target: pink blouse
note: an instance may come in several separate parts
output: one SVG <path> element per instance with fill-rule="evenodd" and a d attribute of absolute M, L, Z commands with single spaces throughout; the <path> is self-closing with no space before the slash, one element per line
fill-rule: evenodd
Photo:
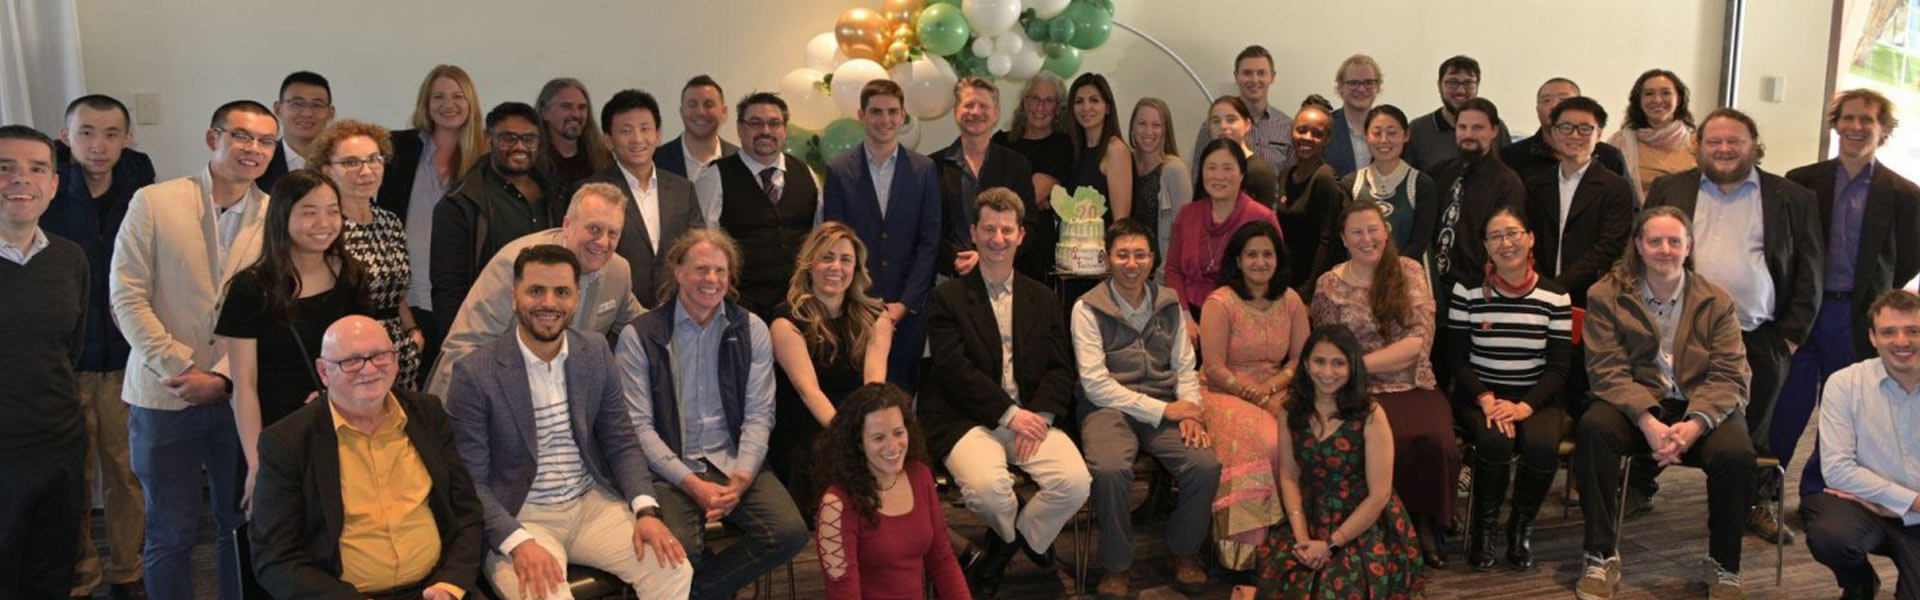
<path fill-rule="evenodd" d="M 1362 352 L 1372 353 L 1409 336 L 1418 336 L 1422 339 L 1421 356 L 1412 367 L 1395 371 L 1369 371 L 1368 392 L 1376 394 L 1393 393 L 1416 389 L 1436 389 L 1437 385 L 1428 356 L 1434 342 L 1436 304 L 1426 275 L 1421 265 L 1410 258 L 1400 257 L 1399 261 L 1411 298 L 1411 327 L 1385 330 L 1375 321 L 1367 296 L 1371 286 L 1356 286 L 1343 277 L 1350 263 L 1342 263 L 1320 276 L 1311 305 L 1311 321 L 1317 326 L 1336 324 L 1347 326 L 1360 343 Z"/>

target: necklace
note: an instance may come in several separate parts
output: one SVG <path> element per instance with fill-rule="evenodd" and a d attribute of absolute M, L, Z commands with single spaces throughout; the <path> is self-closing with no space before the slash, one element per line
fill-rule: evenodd
<path fill-rule="evenodd" d="M 895 475 L 890 482 L 884 485 L 878 485 L 878 481 L 876 477 L 876 482 L 878 491 L 885 492 L 890 491 L 896 487 L 897 487 L 902 477 L 898 474 Z"/>

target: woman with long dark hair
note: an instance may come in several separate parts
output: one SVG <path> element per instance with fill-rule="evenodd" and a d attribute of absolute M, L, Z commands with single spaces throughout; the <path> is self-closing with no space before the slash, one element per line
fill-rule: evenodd
<path fill-rule="evenodd" d="M 1215 99 L 1210 107 L 1208 123 L 1213 139 L 1228 139 L 1235 142 L 1247 159 L 1244 174 L 1246 191 L 1256 201 L 1270 209 L 1276 205 L 1280 196 L 1279 173 L 1276 165 L 1254 149 L 1248 140 L 1255 123 L 1251 110 L 1239 96 L 1225 94 Z M 1196 164 L 1196 170 L 1203 169 L 1203 165 Z"/>
<path fill-rule="evenodd" d="M 1265 222 L 1278 229 L 1278 224 L 1271 210 L 1247 194 L 1244 184 L 1247 165 L 1253 160 L 1261 160 L 1245 153 L 1243 144 L 1230 138 L 1220 137 L 1204 146 L 1198 159 L 1201 169 L 1194 195 L 1195 199 L 1176 214 L 1169 243 L 1165 250 L 1165 286 L 1176 292 L 1187 317 L 1186 329 L 1194 345 L 1198 346 L 1199 329 L 1197 318 L 1204 300 L 1217 288 L 1228 239 L 1244 225 L 1251 222 Z"/>
<path fill-rule="evenodd" d="M 942 505 L 927 463 L 924 440 L 915 422 L 911 395 L 887 383 L 869 383 L 849 394 L 818 444 L 814 458 L 820 462 L 821 483 L 826 486 L 820 500 L 816 538 L 827 598 L 834 600 L 920 600 L 929 585 L 944 600 L 967 600 L 971 598 L 964 576 L 953 553 Z"/>
<path fill-rule="evenodd" d="M 326 327 L 343 316 L 369 313 L 364 268 L 347 253 L 341 236 L 342 222 L 338 188 L 326 177 L 313 169 L 300 169 L 283 176 L 274 186 L 264 219 L 261 253 L 255 263 L 234 275 L 229 282 L 214 332 L 231 362 L 234 384 L 232 407 L 248 469 L 244 496 L 250 500 L 257 463 L 257 440 L 262 429 L 293 412 L 323 388 L 313 365 Z"/>
<path fill-rule="evenodd" d="M 1652 182 L 1660 177 L 1689 170 L 1697 166 L 1694 144 L 1695 125 L 1689 108 L 1690 92 L 1678 75 L 1668 70 L 1656 68 L 1643 72 L 1636 80 L 1630 91 L 1625 125 L 1606 141 L 1622 151 L 1628 172 L 1624 175 L 1634 184 L 1636 206 L 1643 204 Z"/>
<path fill-rule="evenodd" d="M 1254 550 L 1266 536 L 1266 529 L 1284 519 L 1274 482 L 1272 458 L 1278 448 L 1276 415 L 1287 383 L 1294 378 L 1295 367 L 1308 332 L 1307 307 L 1291 286 L 1286 247 L 1272 224 L 1256 220 L 1240 227 L 1226 245 L 1218 288 L 1207 297 L 1200 318 L 1203 391 L 1202 418 L 1222 467 L 1212 524 L 1223 567 L 1240 572 L 1251 568 Z"/>
<path fill-rule="evenodd" d="M 1132 217 L 1133 204 L 1133 170 L 1132 153 L 1123 137 L 1115 111 L 1115 97 L 1105 77 L 1095 73 L 1086 73 L 1076 78 L 1069 89 L 1069 98 L 1073 120 L 1070 129 L 1074 143 L 1074 158 L 1068 188 L 1090 186 L 1105 196 L 1107 203 L 1107 223 Z"/>
<path fill-rule="evenodd" d="M 1303 375 L 1292 378 L 1279 414 L 1279 485 L 1288 520 L 1287 527 L 1274 527 L 1259 551 L 1258 590 L 1244 586 L 1234 589 L 1234 598 L 1296 599 L 1301 598 L 1418 598 L 1423 594 L 1426 577 L 1414 531 L 1392 485 L 1396 452 L 1389 416 L 1367 390 L 1368 370 L 1360 341 L 1345 327 L 1333 325 L 1316 328 L 1306 340 Z"/>

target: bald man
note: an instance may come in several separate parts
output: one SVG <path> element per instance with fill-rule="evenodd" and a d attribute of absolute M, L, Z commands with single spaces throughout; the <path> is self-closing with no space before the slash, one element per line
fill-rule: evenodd
<path fill-rule="evenodd" d="M 446 414 L 437 397 L 410 391 L 392 391 L 397 372 L 395 349 L 381 324 L 364 316 L 348 316 L 327 328 L 315 367 L 325 385 L 323 401 L 311 402 L 261 433 L 250 537 L 259 584 L 277 598 L 347 598 L 455 600 L 471 595 L 481 558 L 482 519 L 480 505 L 468 472 L 454 448 Z"/>

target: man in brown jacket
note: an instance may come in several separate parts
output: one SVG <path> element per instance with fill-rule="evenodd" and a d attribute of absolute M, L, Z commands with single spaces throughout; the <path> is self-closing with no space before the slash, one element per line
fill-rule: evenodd
<path fill-rule="evenodd" d="M 1684 213 L 1671 207 L 1654 207 L 1640 213 L 1624 261 L 1591 288 L 1584 330 L 1587 363 L 1595 400 L 1578 422 L 1575 463 L 1583 488 L 1581 500 L 1585 521 L 1585 573 L 1576 583 L 1576 596 L 1583 600 L 1610 599 L 1620 576 L 1616 523 L 1621 457 L 1650 452 L 1660 468 L 1678 463 L 1701 467 L 1707 474 L 1710 538 L 1705 580 L 1712 600 L 1744 598 L 1738 575 L 1742 535 L 1753 498 L 1755 452 L 1742 414 L 1748 399 L 1749 371 L 1733 298 L 1721 287 L 1690 271 L 1686 263 L 1693 243 L 1690 222 Z"/>

